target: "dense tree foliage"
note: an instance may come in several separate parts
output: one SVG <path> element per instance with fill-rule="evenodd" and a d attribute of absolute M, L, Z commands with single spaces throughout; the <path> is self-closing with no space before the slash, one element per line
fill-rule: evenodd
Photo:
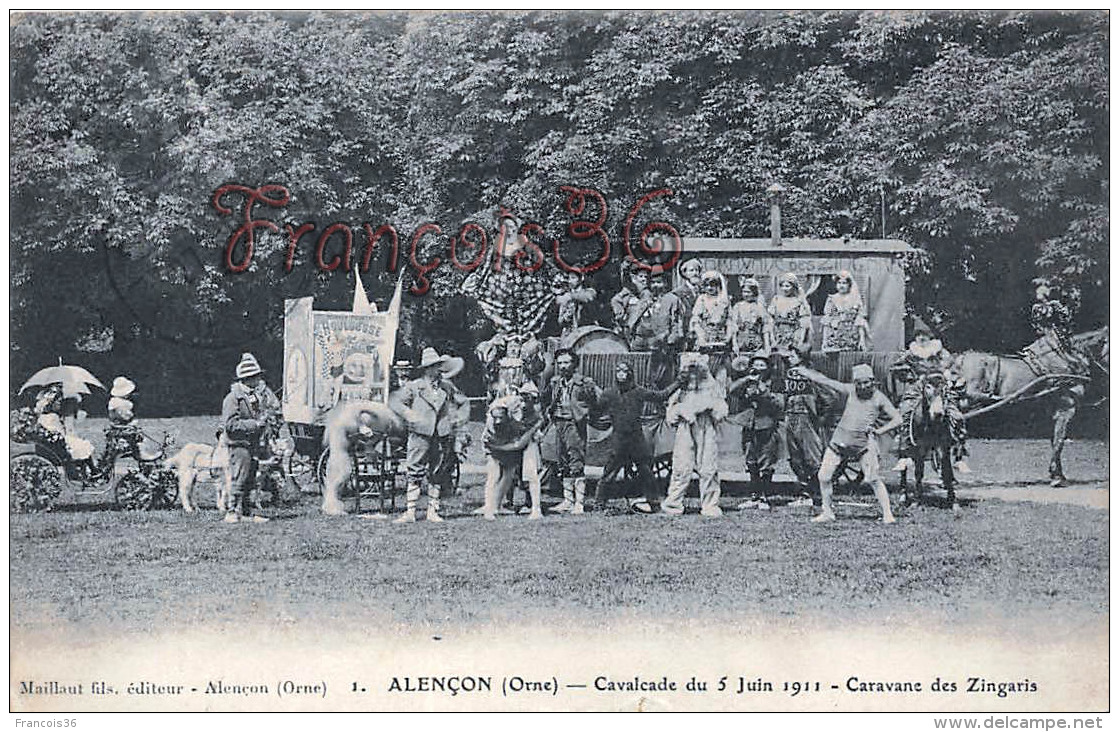
<path fill-rule="evenodd" d="M 1081 327 L 1106 322 L 1108 301 L 1109 27 L 1106 13 L 741 13 L 525 13 L 385 14 L 45 14 L 18 16 L 10 26 L 11 380 L 15 387 L 35 368 L 60 356 L 107 375 L 125 370 L 142 380 L 160 410 L 212 410 L 242 349 L 279 365 L 283 298 L 313 294 L 322 308 L 346 307 L 353 276 L 314 267 L 314 243 L 330 223 L 344 222 L 354 230 L 355 263 L 366 241 L 362 223 L 394 225 L 405 262 L 412 233 L 424 222 L 439 223 L 444 235 L 424 237 L 419 260 L 430 259 L 466 221 L 490 230 L 500 204 L 540 223 L 573 254 L 598 247 L 565 239 L 564 185 L 594 187 L 606 196 L 615 261 L 624 218 L 640 193 L 667 186 L 675 195 L 650 205 L 642 217 L 672 221 L 685 236 L 767 236 L 764 189 L 775 180 L 786 186 L 785 232 L 797 236 L 897 237 L 920 249 L 910 263 L 912 308 L 938 323 L 952 345 L 1012 349 L 1030 337 L 1025 315 L 1036 279 L 1053 282 L 1078 303 Z M 285 185 L 293 197 L 282 209 L 257 204 L 255 216 L 315 229 L 300 241 L 292 271 L 285 271 L 288 235 L 258 230 L 252 266 L 238 275 L 225 269 L 223 252 L 243 205 L 236 195 L 225 198 L 235 214 L 222 217 L 210 203 L 214 191 L 225 183 Z M 456 294 L 464 274 L 446 265 L 434 273 L 432 294 L 406 301 L 404 348 L 432 344 L 465 352 L 485 327 L 478 312 Z M 364 281 L 382 303 L 393 287 L 382 245 Z M 593 278 L 602 291 L 617 287 L 613 264 Z"/>

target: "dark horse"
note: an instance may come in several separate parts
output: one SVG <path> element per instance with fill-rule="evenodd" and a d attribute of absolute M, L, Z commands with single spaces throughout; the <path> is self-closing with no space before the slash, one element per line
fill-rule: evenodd
<path fill-rule="evenodd" d="M 1084 395 L 1094 369 L 1108 375 L 1109 353 L 1109 331 L 1105 328 L 1076 335 L 1070 339 L 1071 349 L 1063 348 L 1055 336 L 1047 335 L 1034 342 L 1017 357 L 977 352 L 965 352 L 957 358 L 956 369 L 965 386 L 965 393 L 970 402 L 988 406 L 971 412 L 968 417 L 1021 399 L 1034 399 L 1052 396 L 1055 401 L 1049 470 L 1050 485 L 1059 486 L 1066 482 L 1061 459 L 1069 423 L 1075 414 Z"/>
<path fill-rule="evenodd" d="M 919 394 L 919 400 L 915 405 L 908 423 L 902 425 L 903 438 L 909 445 L 909 453 L 914 463 L 914 485 L 915 495 L 912 501 L 909 494 L 906 471 L 902 471 L 901 482 L 907 504 L 913 501 L 920 502 L 922 496 L 925 461 L 930 460 L 934 470 L 939 470 L 948 501 L 954 512 L 959 513 L 959 508 L 955 491 L 955 478 L 952 463 L 953 429 L 948 410 L 949 384 L 939 373 L 920 377 L 915 385 Z"/>

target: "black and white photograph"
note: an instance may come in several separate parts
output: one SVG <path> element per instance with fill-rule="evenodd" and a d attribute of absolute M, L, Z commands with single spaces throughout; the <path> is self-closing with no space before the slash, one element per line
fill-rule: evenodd
<path fill-rule="evenodd" d="M 938 727 L 1021 727 L 1058 717 L 1070 728 L 1098 728 L 1109 709 L 1109 384 L 1110 16 L 1107 10 L 635 10 L 253 11 L 18 11 L 9 13 L 9 713 L 55 718 L 83 712 L 601 712 L 924 713 Z"/>

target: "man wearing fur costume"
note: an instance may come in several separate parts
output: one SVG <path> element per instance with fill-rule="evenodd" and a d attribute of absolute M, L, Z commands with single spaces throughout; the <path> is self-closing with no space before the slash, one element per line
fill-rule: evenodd
<path fill-rule="evenodd" d="M 719 505 L 721 487 L 718 472 L 718 424 L 727 417 L 728 409 L 724 389 L 710 373 L 709 360 L 706 354 L 687 352 L 681 356 L 681 370 L 684 375 L 683 386 L 670 397 L 666 412 L 666 424 L 676 429 L 672 470 L 666 498 L 662 503 L 661 512 L 670 515 L 681 515 L 684 511 L 683 499 L 693 473 L 698 473 L 700 481 L 701 514 L 710 518 L 723 515 Z"/>

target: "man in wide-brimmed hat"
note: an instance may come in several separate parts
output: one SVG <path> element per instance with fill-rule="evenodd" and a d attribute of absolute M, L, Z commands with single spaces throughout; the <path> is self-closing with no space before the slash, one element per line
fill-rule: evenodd
<path fill-rule="evenodd" d="M 263 371 L 255 357 L 250 353 L 243 353 L 235 371 L 236 380 L 232 385 L 222 404 L 222 422 L 229 449 L 229 463 L 231 494 L 231 503 L 223 520 L 228 523 L 248 522 L 261 523 L 269 520 L 259 515 L 247 516 L 246 511 L 257 468 L 257 455 L 266 421 L 266 411 L 258 392 L 263 381 Z"/>
<path fill-rule="evenodd" d="M 415 523 L 416 509 L 424 480 L 428 482 L 428 503 L 426 519 L 433 522 L 444 521 L 439 514 L 441 484 L 447 484 L 448 467 L 453 459 L 450 453 L 465 450 L 465 427 L 469 418 L 469 401 L 449 380 L 463 370 L 464 362 L 462 358 L 439 354 L 434 348 L 424 348 L 418 367 L 419 377 L 406 383 L 402 389 L 391 397 L 390 403 L 408 427 L 406 466 L 408 480 L 406 510 L 395 523 Z"/>

